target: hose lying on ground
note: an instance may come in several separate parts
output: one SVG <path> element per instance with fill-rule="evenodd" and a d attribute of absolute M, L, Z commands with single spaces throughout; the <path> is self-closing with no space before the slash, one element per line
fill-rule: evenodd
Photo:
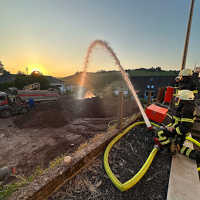
<path fill-rule="evenodd" d="M 115 186 L 121 191 L 125 191 L 129 189 L 135 185 L 136 183 L 140 181 L 140 180 L 145 174 L 148 170 L 153 160 L 157 153 L 159 148 L 156 145 L 153 149 L 146 161 L 142 167 L 135 176 L 130 179 L 124 183 L 121 183 L 117 177 L 115 176 L 110 167 L 109 164 L 108 157 L 109 159 L 109 153 L 114 144 L 117 142 L 132 129 L 137 126 L 145 124 L 144 120 L 139 122 L 136 122 L 131 125 L 124 130 L 123 131 L 123 132 L 116 136 L 108 145 L 104 154 L 104 167 L 107 174 Z M 200 147 L 200 143 L 194 139 L 190 137 L 186 137 L 186 139 L 192 142 L 198 146 L 199 147 Z M 161 127 L 157 124 L 151 122 L 152 125 L 158 127 L 158 128 Z M 200 168 L 198 168 L 198 171 L 200 171 Z"/>
<path fill-rule="evenodd" d="M 114 138 L 108 145 L 104 154 L 104 164 L 105 170 L 107 174 L 110 178 L 114 185 L 121 191 L 125 191 L 131 188 L 132 187 L 142 178 L 149 168 L 155 156 L 158 151 L 158 148 L 155 147 L 150 154 L 143 166 L 134 177 L 124 183 L 121 183 L 118 178 L 114 175 L 109 165 L 108 159 L 109 155 L 109 153 L 113 145 L 118 141 L 133 128 L 136 126 L 145 124 L 144 120 L 140 122 L 136 122 L 127 128 L 121 133 Z M 159 125 L 152 123 L 155 126 L 159 127 Z"/>

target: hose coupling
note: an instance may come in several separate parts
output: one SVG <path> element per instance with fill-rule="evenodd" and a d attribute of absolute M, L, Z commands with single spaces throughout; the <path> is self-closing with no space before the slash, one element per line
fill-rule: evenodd
<path fill-rule="evenodd" d="M 155 143 L 154 148 L 158 148 L 156 149 L 160 150 L 160 146 L 156 144 Z"/>

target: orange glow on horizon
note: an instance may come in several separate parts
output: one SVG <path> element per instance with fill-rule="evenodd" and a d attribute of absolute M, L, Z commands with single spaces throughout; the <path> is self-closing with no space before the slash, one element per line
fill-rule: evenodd
<path fill-rule="evenodd" d="M 30 74 L 35 71 L 39 71 L 41 74 L 46 75 L 48 74 L 46 70 L 42 65 L 34 64 L 29 64 L 27 68 L 28 68 L 28 74 Z"/>
<path fill-rule="evenodd" d="M 78 71 L 81 71 L 81 66 L 80 69 L 78 67 L 74 67 L 70 62 L 69 64 L 63 63 L 56 63 L 55 66 L 52 62 L 52 64 L 47 63 L 43 64 L 30 64 L 26 62 L 22 63 L 16 63 L 12 61 L 13 62 L 4 62 L 2 63 L 6 66 L 3 67 L 11 73 L 17 73 L 20 71 L 26 74 L 30 74 L 34 71 L 38 71 L 42 73 L 43 75 L 47 75 L 57 77 L 64 77 L 69 76 L 74 74 Z"/>

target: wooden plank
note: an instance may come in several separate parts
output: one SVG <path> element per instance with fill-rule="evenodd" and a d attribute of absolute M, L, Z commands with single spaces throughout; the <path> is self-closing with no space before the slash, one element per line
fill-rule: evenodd
<path fill-rule="evenodd" d="M 196 161 L 191 160 L 187 158 L 187 157 L 180 154 L 178 154 L 174 156 L 173 155 L 172 160 L 171 169 L 169 182 L 167 200 L 196 200 L 200 198 L 200 185 L 199 178 L 197 170 L 197 166 Z M 193 148 L 193 144 L 191 142 L 187 141 L 183 144 L 186 146 L 191 147 Z"/>

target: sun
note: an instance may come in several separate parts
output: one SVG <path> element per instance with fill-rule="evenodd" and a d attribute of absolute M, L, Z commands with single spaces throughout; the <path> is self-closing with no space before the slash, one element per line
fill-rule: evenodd
<path fill-rule="evenodd" d="M 33 64 L 29 64 L 31 65 L 28 65 L 28 73 L 31 74 L 34 72 L 38 72 L 43 75 L 47 75 L 47 73 L 45 69 L 42 65 Z"/>
<path fill-rule="evenodd" d="M 42 75 L 40 71 L 33 71 L 31 74 L 31 75 L 36 76 L 41 76 Z"/>

